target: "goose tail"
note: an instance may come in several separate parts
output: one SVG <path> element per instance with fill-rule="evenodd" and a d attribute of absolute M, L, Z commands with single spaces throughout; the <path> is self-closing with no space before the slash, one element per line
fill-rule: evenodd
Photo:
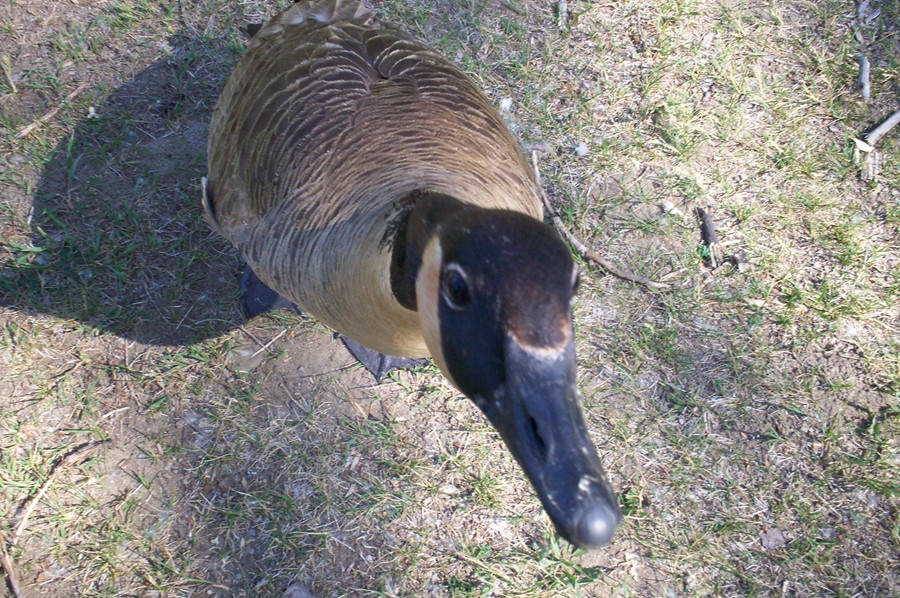
<path fill-rule="evenodd" d="M 277 18 L 281 25 L 294 25 L 309 21 L 313 21 L 324 24 L 340 21 L 360 21 L 364 23 L 370 23 L 374 18 L 374 13 L 365 4 L 362 0 L 301 0 L 280 14 Z"/>
<path fill-rule="evenodd" d="M 361 0 L 300 0 L 289 8 L 280 13 L 264 24 L 251 24 L 246 26 L 245 32 L 251 39 L 251 47 L 254 41 L 283 33 L 285 27 L 294 26 L 310 22 L 325 25 L 335 22 L 344 21 L 352 21 L 362 25 L 373 25 L 376 19 L 373 11 Z"/>
<path fill-rule="evenodd" d="M 208 224 L 215 232 L 224 237 L 223 231 L 221 229 L 215 216 L 215 214 L 211 190 L 209 189 L 207 177 L 201 177 L 201 203 L 203 210 L 204 217 Z"/>

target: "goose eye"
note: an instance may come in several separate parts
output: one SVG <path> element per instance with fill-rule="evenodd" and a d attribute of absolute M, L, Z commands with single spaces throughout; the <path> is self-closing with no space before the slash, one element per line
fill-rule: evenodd
<path fill-rule="evenodd" d="M 444 273 L 442 288 L 445 299 L 451 307 L 458 309 L 470 303 L 471 299 L 468 283 L 459 267 L 455 265 L 448 266 Z"/>

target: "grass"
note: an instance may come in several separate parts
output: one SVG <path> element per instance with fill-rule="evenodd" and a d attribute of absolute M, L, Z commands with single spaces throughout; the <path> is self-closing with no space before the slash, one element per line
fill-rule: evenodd
<path fill-rule="evenodd" d="M 685 1 L 570 2 L 568 27 L 560 30 L 555 6 L 548 3 L 393 0 L 377 3 L 380 14 L 430 42 L 465 69 L 499 106 L 528 152 L 538 151 L 545 187 L 567 224 L 601 253 L 651 278 L 667 278 L 673 289 L 653 294 L 584 267 L 582 289 L 575 307 L 581 386 L 589 426 L 627 517 L 612 547 L 591 554 L 575 551 L 556 536 L 516 465 L 474 406 L 447 385 L 432 365 L 396 375 L 376 388 L 319 323 L 286 312 L 244 323 L 237 312 L 238 259 L 199 217 L 197 182 L 205 169 L 205 128 L 217 96 L 242 47 L 238 25 L 267 13 L 264 3 L 203 0 L 158 3 L 119 0 L 87 6 L 13 1 L 0 10 L 0 187 L 0 469 L 1 531 L 11 532 L 17 509 L 42 485 L 53 465 L 79 443 L 109 438 L 112 444 L 57 476 L 11 554 L 28 595 L 281 595 L 292 582 L 323 596 L 894 595 L 898 593 L 900 387 L 897 330 L 900 171 L 896 132 L 881 140 L 885 168 L 874 182 L 860 181 L 851 141 L 895 111 L 900 85 L 898 3 L 882 1 L 880 17 L 860 28 L 872 66 L 873 101 L 864 104 L 856 88 L 855 5 L 835 1 L 794 3 Z M 711 209 L 725 253 L 745 263 L 710 272 L 693 210 Z M 23 139 L 17 132 L 58 107 L 54 114 Z"/>

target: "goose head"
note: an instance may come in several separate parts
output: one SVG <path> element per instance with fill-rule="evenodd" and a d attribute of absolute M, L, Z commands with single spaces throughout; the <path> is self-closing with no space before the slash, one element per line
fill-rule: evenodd
<path fill-rule="evenodd" d="M 608 545 L 622 516 L 585 425 L 576 378 L 572 301 L 578 285 L 578 270 L 567 247 L 549 226 L 519 212 L 472 207 L 440 195 L 418 202 L 407 227 L 406 259 L 415 271 L 415 300 L 427 346 L 442 372 L 457 388 L 474 401 L 496 429 L 530 481 L 558 532 L 573 544 L 587 549 Z"/>

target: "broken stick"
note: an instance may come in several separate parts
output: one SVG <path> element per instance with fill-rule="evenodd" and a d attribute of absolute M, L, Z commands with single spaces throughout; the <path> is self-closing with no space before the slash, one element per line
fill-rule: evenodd
<path fill-rule="evenodd" d="M 9 588 L 15 598 L 22 598 L 23 596 L 14 573 L 12 561 L 7 551 L 5 534 L 0 533 L 0 564 L 2 567 L 6 576 Z"/>
<path fill-rule="evenodd" d="M 15 547 L 27 524 L 29 519 L 37 504 L 47 491 L 54 480 L 57 477 L 64 467 L 73 464 L 95 449 L 110 442 L 110 440 L 103 440 L 84 444 L 69 453 L 60 459 L 53 465 L 47 478 L 36 493 L 27 499 L 21 508 L 21 514 L 12 540 L 11 545 Z"/>
<path fill-rule="evenodd" d="M 22 513 L 12 539 L 8 544 L 12 547 L 16 546 L 27 524 L 29 519 L 37 504 L 47 491 L 54 480 L 65 466 L 73 464 L 90 452 L 102 445 L 107 444 L 110 440 L 103 440 L 82 445 L 57 461 L 53 466 L 46 479 L 37 492 L 26 500 L 20 509 Z M 15 598 L 22 598 L 23 595 L 16 579 L 12 560 L 7 549 L 7 539 L 5 533 L 0 532 L 0 563 L 5 573 L 10 590 Z"/>
<path fill-rule="evenodd" d="M 51 109 L 41 117 L 30 124 L 22 128 L 17 134 L 17 138 L 21 139 L 27 137 L 35 130 L 54 117 L 59 111 L 62 105 L 69 103 L 84 90 L 87 85 L 86 83 L 81 83 L 73 91 L 68 94 L 60 105 Z"/>
<path fill-rule="evenodd" d="M 560 0 L 558 3 L 558 29 L 563 30 L 567 28 L 568 14 L 568 0 Z"/>
<path fill-rule="evenodd" d="M 870 69 L 870 64 L 867 56 L 863 54 L 858 57 L 860 67 L 859 78 L 859 86 L 864 102 L 868 103 L 871 98 Z"/>
<path fill-rule="evenodd" d="M 709 209 L 705 210 L 697 206 L 697 214 L 700 220 L 701 236 L 703 243 L 706 244 L 709 250 L 711 267 L 715 270 L 723 261 L 723 254 L 722 249 L 719 243 L 714 224 Z"/>
<path fill-rule="evenodd" d="M 867 143 L 871 146 L 875 146 L 881 138 L 897 125 L 900 124 L 900 110 L 895 112 L 873 130 L 864 136 Z"/>
<path fill-rule="evenodd" d="M 568 230 L 558 214 L 553 208 L 541 185 L 541 180 L 537 158 L 537 151 L 532 151 L 532 164 L 541 197 L 545 208 L 558 232 L 574 247 L 581 257 L 619 278 L 640 284 L 655 289 L 662 289 L 669 288 L 668 284 L 653 281 L 643 276 L 619 268 L 608 260 L 602 257 L 583 243 Z"/>

